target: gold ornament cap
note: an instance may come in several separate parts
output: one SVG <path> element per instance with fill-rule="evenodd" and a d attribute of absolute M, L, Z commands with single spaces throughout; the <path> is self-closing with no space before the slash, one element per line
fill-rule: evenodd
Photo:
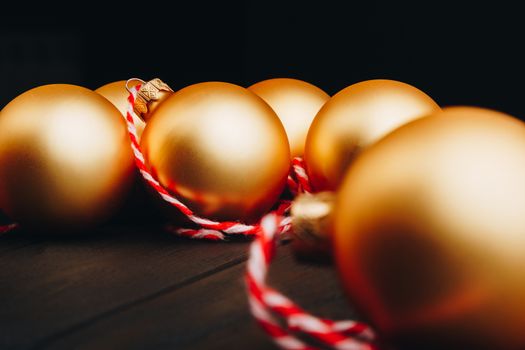
<path fill-rule="evenodd" d="M 131 78 L 126 83 L 126 87 L 129 92 L 129 84 L 133 81 L 141 81 L 141 86 L 139 90 L 135 101 L 134 108 L 135 113 L 145 122 L 149 120 L 153 111 L 168 97 L 174 92 L 170 87 L 159 78 L 155 78 L 147 82 L 137 78 Z"/>
<path fill-rule="evenodd" d="M 291 211 L 292 218 L 293 236 L 292 248 L 298 257 L 317 261 L 331 261 L 331 236 L 332 214 L 336 195 L 332 192 L 320 192 L 315 194 L 303 194 L 298 196 L 292 204 Z"/>

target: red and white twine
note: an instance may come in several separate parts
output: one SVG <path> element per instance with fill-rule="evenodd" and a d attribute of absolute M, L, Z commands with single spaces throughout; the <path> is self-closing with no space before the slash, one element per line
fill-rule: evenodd
<path fill-rule="evenodd" d="M 306 173 L 304 162 L 301 157 L 295 157 L 292 161 L 291 173 L 288 177 L 287 184 L 289 189 L 294 196 L 303 193 L 311 193 L 312 191 L 308 177 Z"/>
<path fill-rule="evenodd" d="M 18 227 L 18 224 L 14 223 L 10 224 L 0 225 L 0 235 L 7 233 L 13 230 Z"/>
<path fill-rule="evenodd" d="M 260 225 L 261 229 L 256 238 L 250 247 L 250 253 L 245 277 L 247 285 L 249 303 L 251 312 L 259 324 L 281 349 L 296 350 L 317 349 L 299 338 L 294 334 L 303 334 L 330 348 L 341 350 L 374 350 L 378 348 L 374 343 L 375 338 L 374 333 L 366 324 L 350 320 L 344 321 L 335 321 L 316 317 L 310 314 L 294 303 L 288 298 L 266 284 L 266 279 L 269 267 L 275 252 L 279 235 L 285 231 L 279 223 L 284 219 L 275 213 L 270 213 L 263 218 Z M 279 322 L 278 317 L 282 318 L 282 323 Z"/>

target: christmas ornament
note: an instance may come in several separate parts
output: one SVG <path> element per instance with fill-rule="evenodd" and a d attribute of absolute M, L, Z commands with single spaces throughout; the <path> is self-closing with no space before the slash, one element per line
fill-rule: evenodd
<path fill-rule="evenodd" d="M 170 211 L 171 219 L 175 216 L 175 220 L 180 217 L 185 219 L 186 223 L 191 222 L 193 224 L 191 228 L 168 226 L 164 228 L 179 236 L 195 239 L 216 240 L 224 240 L 229 235 L 242 235 L 247 236 L 254 235 L 260 231 L 260 224 L 250 225 L 235 221 L 215 221 L 199 216 L 184 204 L 167 191 L 157 180 L 145 163 L 141 148 L 139 144 L 132 114 L 134 113 L 135 103 L 139 98 L 139 94 L 141 85 L 129 88 L 130 94 L 128 98 L 129 102 L 126 115 L 126 122 L 128 126 L 128 131 L 137 169 L 148 186 L 162 198 L 164 204 L 177 209 L 177 211 Z M 286 208 L 283 203 L 278 207 L 277 212 L 282 214 Z"/>
<path fill-rule="evenodd" d="M 124 116 L 126 115 L 126 111 L 127 107 L 129 93 L 126 87 L 126 81 L 122 80 L 124 81 L 119 81 L 110 83 L 102 86 L 94 91 L 98 93 L 103 96 L 111 102 L 120 112 Z M 145 123 L 137 114 L 133 113 L 133 117 L 135 126 L 137 130 L 137 135 L 140 137 L 142 133 L 145 126 Z M 141 82 L 137 80 L 131 80 L 127 87 L 134 87 Z"/>
<path fill-rule="evenodd" d="M 256 220 L 276 202 L 284 187 L 290 166 L 290 151 L 284 128 L 272 109 L 260 98 L 248 90 L 232 84 L 217 82 L 209 82 L 189 86 L 164 99 L 151 114 L 142 137 L 141 146 L 145 161 L 154 176 L 164 188 L 174 194 L 199 215 L 216 220 L 239 220 L 248 222 Z"/>
<path fill-rule="evenodd" d="M 0 209 L 23 226 L 36 230 L 58 231 L 82 229 L 100 222 L 109 217 L 122 200 L 132 179 L 133 161 L 124 121 L 116 108 L 107 100 L 93 91 L 73 85 L 58 84 L 42 86 L 28 91 L 11 101 L 0 113 Z"/>
<path fill-rule="evenodd" d="M 300 80 L 285 78 L 277 78 L 259 82 L 253 85 L 248 88 L 267 102 L 277 114 L 283 124 L 289 140 L 292 157 L 298 157 L 303 156 L 306 136 L 311 123 L 317 113 L 330 96 L 316 86 Z"/>
<path fill-rule="evenodd" d="M 334 214 L 334 252 L 342 280 L 350 298 L 383 336 L 406 349 L 489 349 L 516 350 L 525 348 L 525 298 L 525 181 L 525 124 L 502 113 L 484 109 L 468 107 L 454 107 L 408 124 L 398 129 L 364 152 L 351 167 L 339 191 Z"/>
<path fill-rule="evenodd" d="M 305 160 L 309 177 L 314 190 L 319 191 L 337 189 L 348 166 L 361 151 L 381 138 L 396 128 L 412 120 L 440 110 L 439 106 L 427 95 L 414 87 L 401 82 L 390 80 L 369 80 L 352 85 L 344 89 L 332 97 L 321 109 L 313 121 L 308 133 L 305 146 Z"/>

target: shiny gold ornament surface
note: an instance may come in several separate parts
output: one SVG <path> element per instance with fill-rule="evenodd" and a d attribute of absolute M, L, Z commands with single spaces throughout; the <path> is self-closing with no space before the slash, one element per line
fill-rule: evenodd
<path fill-rule="evenodd" d="M 126 81 L 122 80 L 124 81 L 119 81 L 110 83 L 102 86 L 94 91 L 98 93 L 103 96 L 111 102 L 121 113 L 125 117 L 127 112 L 128 100 L 129 93 L 126 88 Z M 145 122 L 136 114 L 134 112 L 133 118 L 137 131 L 137 135 L 140 137 L 142 133 L 145 126 Z M 132 80 L 128 86 L 133 87 L 140 83 L 138 80 Z"/>
<path fill-rule="evenodd" d="M 329 95 L 319 88 L 309 83 L 300 80 L 287 78 L 276 78 L 262 81 L 253 85 L 248 88 L 266 101 L 276 113 L 281 120 L 286 131 L 290 145 L 292 157 L 303 156 L 304 152 L 304 147 L 307 133 L 312 121 L 319 110 L 330 97 Z"/>
<path fill-rule="evenodd" d="M 142 137 L 141 144 L 146 162 L 163 186 L 175 194 L 200 215 L 214 219 L 252 221 L 257 219 L 273 205 L 284 188 L 290 165 L 290 152 L 285 130 L 273 110 L 258 96 L 246 89 L 233 84 L 218 82 L 207 82 L 192 85 L 176 92 L 159 105 L 148 122 Z"/>
<path fill-rule="evenodd" d="M 473 107 L 454 107 L 408 124 L 398 129 L 361 154 L 349 170 L 338 194 L 334 216 L 334 252 L 342 280 L 352 301 L 383 335 L 405 348 L 430 349 L 525 349 L 525 341 L 525 197 L 525 123 L 501 113 Z"/>
<path fill-rule="evenodd" d="M 82 229 L 107 219 L 120 203 L 130 184 L 133 172 L 133 160 L 124 120 L 117 109 L 107 100 L 93 91 L 77 86 L 61 84 L 43 86 L 27 91 L 10 102 L 0 113 L 0 208 L 13 219 L 24 227 L 52 232 Z"/>
<path fill-rule="evenodd" d="M 305 160 L 309 177 L 313 187 L 316 191 L 333 190 L 337 189 L 349 165 L 360 152 L 396 128 L 412 120 L 440 110 L 439 106 L 426 94 L 414 87 L 401 82 L 390 80 L 369 80 L 352 85 L 344 89 L 332 97 L 321 109 L 313 121 L 308 133 L 305 148 Z"/>

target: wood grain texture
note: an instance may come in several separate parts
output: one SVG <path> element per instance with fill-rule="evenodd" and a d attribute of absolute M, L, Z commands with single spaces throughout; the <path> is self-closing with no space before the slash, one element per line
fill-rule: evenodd
<path fill-rule="evenodd" d="M 257 326 L 249 313 L 243 279 L 245 264 L 240 264 L 218 272 L 206 278 L 115 313 L 45 344 L 45 349 L 153 349 L 266 349 L 275 347 L 268 337 Z M 272 267 L 271 278 L 273 284 L 311 311 L 327 317 L 346 318 L 354 316 L 354 312 L 345 301 L 332 268 L 328 266 L 318 266 L 299 264 L 290 253 L 287 246 L 279 248 L 279 255 Z"/>
<path fill-rule="evenodd" d="M 246 257 L 246 241 L 224 243 L 200 242 L 177 239 L 159 230 L 121 228 L 88 236 L 74 237 L 32 237 L 14 232 L 0 238 L 0 349 L 26 349 L 45 345 L 49 340 L 53 340 L 114 313 L 177 289 L 244 261 Z"/>

